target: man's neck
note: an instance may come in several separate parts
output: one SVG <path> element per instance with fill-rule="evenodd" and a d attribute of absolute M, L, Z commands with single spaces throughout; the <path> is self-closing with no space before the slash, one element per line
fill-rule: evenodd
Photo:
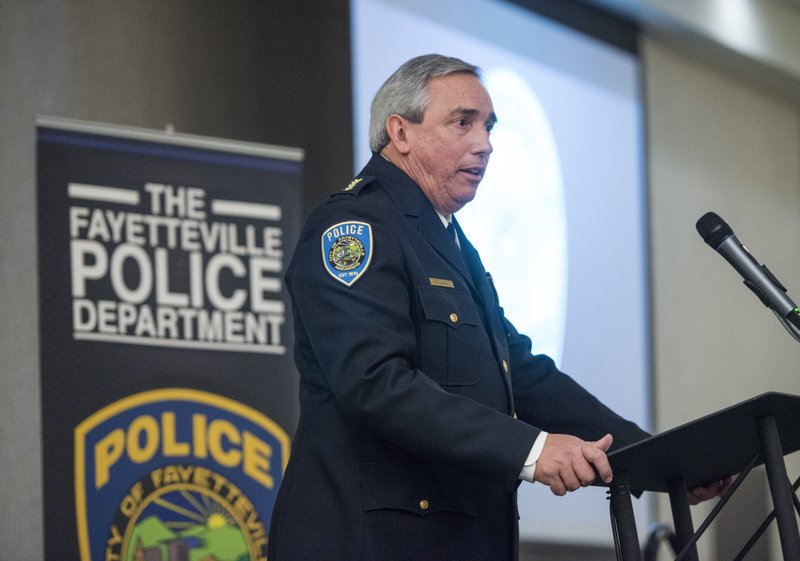
<path fill-rule="evenodd" d="M 449 224 L 452 218 L 452 214 L 438 208 L 436 204 L 426 192 L 424 188 L 414 177 L 409 171 L 405 163 L 403 155 L 395 150 L 390 143 L 379 154 L 379 155 L 402 171 L 412 179 L 420 188 L 431 203 L 437 213 L 443 221 L 446 227 Z"/>

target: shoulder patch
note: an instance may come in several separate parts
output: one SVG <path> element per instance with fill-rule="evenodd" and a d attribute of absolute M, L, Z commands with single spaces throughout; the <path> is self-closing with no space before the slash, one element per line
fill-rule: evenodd
<path fill-rule="evenodd" d="M 349 287 L 353 285 L 367 270 L 371 261 L 373 242 L 371 225 L 367 223 L 358 221 L 346 221 L 331 226 L 322 234 L 321 241 L 322 260 L 326 270 L 333 278 Z"/>
<path fill-rule="evenodd" d="M 364 187 L 371 183 L 376 178 L 373 176 L 362 176 L 354 179 L 347 185 L 339 191 L 333 194 L 332 196 L 340 196 L 344 195 L 357 196 L 362 191 Z"/>

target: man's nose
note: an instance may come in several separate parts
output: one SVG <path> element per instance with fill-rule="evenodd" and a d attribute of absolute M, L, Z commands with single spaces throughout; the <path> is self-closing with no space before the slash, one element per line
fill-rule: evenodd
<path fill-rule="evenodd" d="M 473 153 L 488 157 L 492 153 L 493 149 L 491 142 L 489 130 L 481 129 L 477 134 L 477 137 L 473 146 Z"/>

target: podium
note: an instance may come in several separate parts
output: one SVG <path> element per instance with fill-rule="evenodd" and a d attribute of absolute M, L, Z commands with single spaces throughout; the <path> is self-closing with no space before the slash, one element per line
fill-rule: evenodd
<path fill-rule="evenodd" d="M 784 561 L 800 561 L 800 536 L 795 515 L 795 507 L 800 513 L 800 504 L 788 478 L 783 456 L 800 449 L 800 396 L 769 392 L 610 453 L 608 457 L 615 476 L 609 487 L 617 557 L 625 561 L 642 561 L 630 494 L 648 491 L 668 493 L 675 527 L 679 553 L 676 560 L 697 561 L 696 541 L 708 526 L 752 468 L 764 463 L 777 521 Z M 686 490 L 739 473 L 739 476 L 695 533 Z"/>

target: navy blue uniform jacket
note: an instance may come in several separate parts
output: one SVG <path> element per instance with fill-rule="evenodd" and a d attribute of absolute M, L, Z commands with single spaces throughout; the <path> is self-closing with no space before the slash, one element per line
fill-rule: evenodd
<path fill-rule="evenodd" d="M 291 456 L 272 516 L 269 544 L 269 561 L 503 561 L 517 558 L 516 489 L 521 468 L 540 429 L 595 440 L 611 432 L 618 447 L 648 435 L 612 412 L 570 378 L 559 371 L 549 357 L 531 355 L 531 342 L 507 321 L 476 252 L 459 230 L 460 252 L 422 191 L 407 175 L 377 154 L 373 156 L 356 185 L 335 194 L 309 217 L 285 277 L 293 302 L 295 330 L 295 359 L 300 375 L 300 417 Z M 373 238 L 369 266 L 350 287 L 336 280 L 326 269 L 320 237 L 329 227 L 349 220 L 370 224 Z"/>

